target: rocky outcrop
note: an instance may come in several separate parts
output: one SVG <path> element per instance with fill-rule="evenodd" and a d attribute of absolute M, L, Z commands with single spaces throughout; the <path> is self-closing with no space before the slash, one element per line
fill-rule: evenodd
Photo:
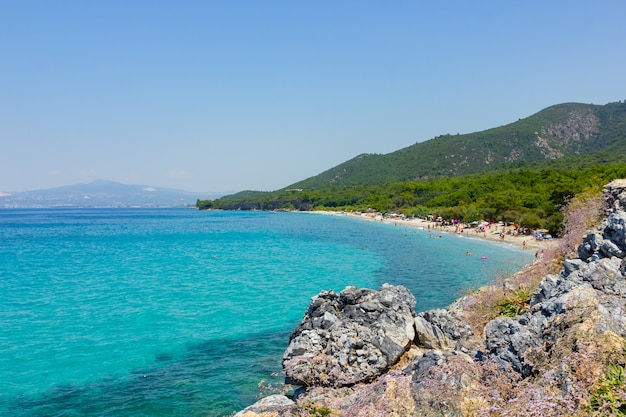
<path fill-rule="evenodd" d="M 379 291 L 349 287 L 337 294 L 332 291 L 325 291 L 313 298 L 301 323 L 292 334 L 289 345 L 283 357 L 283 363 L 288 383 L 301 386 L 343 386 L 373 379 L 397 362 L 413 341 L 415 335 L 414 324 L 414 309 L 416 301 L 412 294 L 404 287 L 384 284 Z"/>
<path fill-rule="evenodd" d="M 540 134 L 537 134 L 535 144 L 536 146 L 546 159 L 555 159 L 564 157 L 563 149 L 568 147 L 577 148 L 576 144 L 589 140 L 593 135 L 598 133 L 599 125 L 598 117 L 589 109 L 582 109 L 569 112 L 567 119 L 564 123 L 553 123 L 542 128 Z"/>
<path fill-rule="evenodd" d="M 539 375 L 541 389 L 556 389 L 568 393 L 572 388 L 572 371 L 562 358 L 584 355 L 583 347 L 594 343 L 602 349 L 626 352 L 626 180 L 618 180 L 604 188 L 605 217 L 601 225 L 586 234 L 577 250 L 578 258 L 565 260 L 559 273 L 545 276 L 532 296 L 529 309 L 516 318 L 497 318 L 488 322 L 479 338 L 464 316 L 461 300 L 447 308 L 414 313 L 415 300 L 406 288 L 384 284 L 379 291 L 348 287 L 340 293 L 325 291 L 313 298 L 301 323 L 293 333 L 283 359 L 286 382 L 304 387 L 296 391 L 295 401 L 279 395 L 251 406 L 242 416 L 270 415 L 274 416 L 317 415 L 332 409 L 336 415 L 362 416 L 379 415 L 420 415 L 434 405 L 441 415 L 460 415 L 449 401 L 451 397 L 470 410 L 478 410 L 494 392 L 489 387 L 484 397 L 476 397 L 477 388 L 496 373 L 476 375 L 476 364 L 494 364 L 507 375 L 515 374 L 529 382 Z M 475 393 L 461 399 L 449 394 L 448 389 Z M 321 409 L 309 408 L 310 404 L 321 404 Z M 438 398 L 447 395 L 448 401 Z"/>
<path fill-rule="evenodd" d="M 587 332 L 592 331 L 599 335 L 609 331 L 622 337 L 626 336 L 624 312 L 624 297 L 626 293 L 626 283 L 624 279 L 624 258 L 626 254 L 626 211 L 626 181 L 620 180 L 607 185 L 604 190 L 605 218 L 601 225 L 587 233 L 577 251 L 579 258 L 565 260 L 560 274 L 546 276 L 532 297 L 529 311 L 518 318 L 499 318 L 492 321 L 485 328 L 485 347 L 489 357 L 518 372 L 525 377 L 531 374 L 533 367 L 524 357 L 531 348 L 548 347 L 569 337 L 577 340 L 583 338 L 577 331 L 587 331 L 586 338 L 594 337 Z M 564 323 L 570 323 L 570 327 L 564 327 Z"/>
<path fill-rule="evenodd" d="M 415 319 L 416 338 L 415 343 L 419 346 L 430 349 L 462 350 L 463 347 L 462 342 L 470 339 L 474 333 L 471 327 L 457 312 L 450 309 L 436 309 L 419 313 Z"/>
<path fill-rule="evenodd" d="M 271 395 L 258 401 L 254 404 L 235 414 L 234 417 L 252 417 L 262 415 L 271 415 L 276 416 L 280 412 L 287 411 L 295 405 L 294 401 L 283 395 Z"/>

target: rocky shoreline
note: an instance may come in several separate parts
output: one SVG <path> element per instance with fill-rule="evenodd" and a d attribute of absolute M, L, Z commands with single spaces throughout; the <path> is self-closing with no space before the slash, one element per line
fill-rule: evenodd
<path fill-rule="evenodd" d="M 339 293 L 324 291 L 313 298 L 300 324 L 293 332 L 283 358 L 286 383 L 298 387 L 293 396 L 271 395 L 238 413 L 236 417 L 271 416 L 331 416 L 492 415 L 517 415 L 515 411 L 540 410 L 535 415 L 583 415 L 620 409 L 621 403 L 599 394 L 596 388 L 604 379 L 609 365 L 626 367 L 626 180 L 617 180 L 605 186 L 603 196 L 605 215 L 602 224 L 587 232 L 578 248 L 577 258 L 563 260 L 562 268 L 544 276 L 518 315 L 492 318 L 482 329 L 474 326 L 466 306 L 473 301 L 468 295 L 446 308 L 414 313 L 416 299 L 405 287 L 384 284 L 378 291 L 348 287 Z"/>

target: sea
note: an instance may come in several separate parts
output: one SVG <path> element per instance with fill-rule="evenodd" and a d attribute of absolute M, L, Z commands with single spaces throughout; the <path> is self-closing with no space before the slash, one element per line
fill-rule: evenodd
<path fill-rule="evenodd" d="M 47 209 L 0 209 L 0 416 L 228 416 L 282 385 L 281 356 L 288 344 L 290 333 L 300 321 L 312 297 L 323 290 L 340 291 L 348 285 L 377 289 L 384 283 L 405 285 L 417 298 L 416 311 L 445 307 L 460 296 L 498 276 L 515 272 L 532 260 L 532 254 L 509 245 L 450 234 L 430 235 L 427 230 L 349 217 L 310 213 L 199 211 L 192 209 L 143 209 L 55 208 Z"/>

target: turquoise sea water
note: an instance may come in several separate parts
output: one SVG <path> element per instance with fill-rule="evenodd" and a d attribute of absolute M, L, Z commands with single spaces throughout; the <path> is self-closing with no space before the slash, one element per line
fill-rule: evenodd
<path fill-rule="evenodd" d="M 222 416 L 256 401 L 258 381 L 279 382 L 280 361 L 291 331 L 301 318 L 312 296 L 325 289 L 341 290 L 348 285 L 377 288 L 384 282 L 406 285 L 418 299 L 417 311 L 448 305 L 469 287 L 478 287 L 496 274 L 518 270 L 532 255 L 508 246 L 448 235 L 432 240 L 424 230 L 341 217 L 304 213 L 208 212 L 180 209 L 0 209 L 0 416 Z M 464 256 L 467 249 L 475 256 Z"/>

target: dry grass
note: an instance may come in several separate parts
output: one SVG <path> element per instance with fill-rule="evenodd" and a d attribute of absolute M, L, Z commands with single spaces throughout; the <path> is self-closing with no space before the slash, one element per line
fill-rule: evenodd
<path fill-rule="evenodd" d="M 564 257 L 569 258 L 576 256 L 576 249 L 587 231 L 598 225 L 601 221 L 603 212 L 601 191 L 593 189 L 580 194 L 571 200 L 562 210 L 564 215 L 563 228 L 559 245 Z"/>

